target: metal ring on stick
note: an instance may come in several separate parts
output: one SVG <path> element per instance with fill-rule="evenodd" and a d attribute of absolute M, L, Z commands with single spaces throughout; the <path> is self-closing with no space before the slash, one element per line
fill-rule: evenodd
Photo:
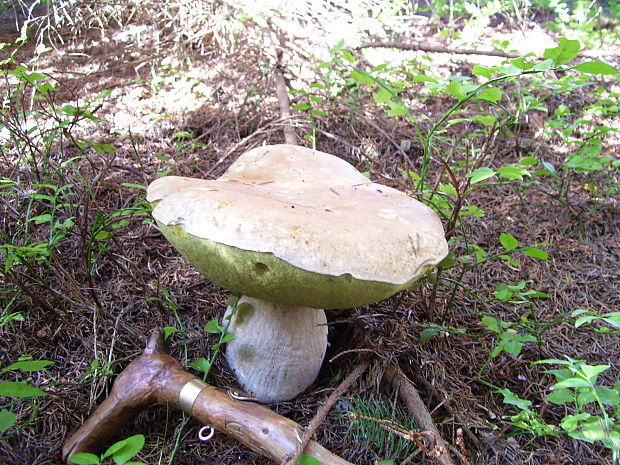
<path fill-rule="evenodd" d="M 205 442 L 209 440 L 214 436 L 215 430 L 216 429 L 211 426 L 204 426 L 199 430 L 198 434 L 198 439 L 204 442 Z M 206 434 L 205 435 L 205 430 L 209 430 L 210 431 Z"/>

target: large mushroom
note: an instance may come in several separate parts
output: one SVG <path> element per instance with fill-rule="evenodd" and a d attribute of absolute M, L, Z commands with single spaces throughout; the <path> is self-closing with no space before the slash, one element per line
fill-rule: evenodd
<path fill-rule="evenodd" d="M 153 215 L 163 234 L 198 271 L 221 287 L 244 295 L 239 311 L 232 313 L 229 330 L 237 337 L 227 344 L 227 358 L 243 388 L 264 402 L 292 399 L 312 384 L 318 374 L 327 346 L 327 330 L 324 309 L 351 308 L 380 301 L 409 286 L 445 257 L 448 251 L 441 222 L 431 209 L 399 191 L 370 181 L 344 160 L 322 152 L 292 145 L 275 145 L 256 148 L 245 153 L 217 180 L 207 180 L 170 176 L 157 179 L 148 187 L 147 200 L 153 204 Z"/>

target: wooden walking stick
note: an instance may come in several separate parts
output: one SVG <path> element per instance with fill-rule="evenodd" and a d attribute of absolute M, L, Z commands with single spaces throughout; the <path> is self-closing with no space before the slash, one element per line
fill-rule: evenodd
<path fill-rule="evenodd" d="M 157 402 L 167 402 L 183 410 L 205 424 L 238 440 L 255 451 L 280 463 L 293 454 L 303 435 L 303 428 L 293 421 L 279 415 L 263 406 L 239 396 L 221 391 L 207 384 L 192 374 L 184 370 L 180 363 L 165 352 L 162 331 L 154 330 L 144 352 L 124 369 L 116 380 L 110 394 L 87 421 L 75 432 L 63 446 L 63 460 L 69 463 L 72 455 L 81 452 L 91 452 L 99 450 L 112 440 L 122 426 L 131 420 L 144 408 Z M 324 465 L 352 465 L 351 463 L 332 453 L 315 441 L 311 441 L 303 452 L 316 458 Z"/>

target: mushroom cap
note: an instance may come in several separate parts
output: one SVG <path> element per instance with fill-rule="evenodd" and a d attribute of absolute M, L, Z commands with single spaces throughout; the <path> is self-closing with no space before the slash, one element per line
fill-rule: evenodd
<path fill-rule="evenodd" d="M 207 180 L 170 176 L 156 179 L 147 189 L 147 200 L 154 205 L 153 215 L 165 236 L 202 274 L 226 289 L 277 303 L 322 308 L 349 308 L 382 300 L 409 286 L 445 257 L 448 249 L 440 219 L 430 208 L 399 191 L 370 181 L 344 160 L 322 152 L 292 145 L 276 145 L 255 148 L 242 155 L 218 180 Z"/>

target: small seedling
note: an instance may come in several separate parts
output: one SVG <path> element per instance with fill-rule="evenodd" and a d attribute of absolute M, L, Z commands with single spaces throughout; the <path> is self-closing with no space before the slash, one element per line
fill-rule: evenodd
<path fill-rule="evenodd" d="M 203 373 L 203 379 L 205 381 L 220 352 L 222 345 L 235 339 L 235 335 L 228 331 L 232 316 L 238 311 L 242 311 L 248 308 L 250 304 L 244 303 L 239 303 L 240 295 L 237 294 L 232 296 L 228 299 L 227 304 L 232 310 L 225 317 L 226 323 L 224 326 L 220 325 L 216 319 L 210 320 L 204 327 L 204 331 L 211 334 L 219 334 L 218 342 L 212 345 L 211 348 L 214 351 L 209 361 L 202 357 L 189 364 L 191 367 Z"/>
<path fill-rule="evenodd" d="M 104 453 L 99 456 L 91 453 L 80 453 L 72 455 L 69 459 L 72 462 L 79 465 L 101 465 L 105 463 L 110 463 L 108 459 L 112 459 L 116 465 L 144 465 L 144 462 L 128 461 L 141 451 L 144 446 L 145 438 L 143 434 L 138 434 L 117 442 L 110 446 Z"/>

